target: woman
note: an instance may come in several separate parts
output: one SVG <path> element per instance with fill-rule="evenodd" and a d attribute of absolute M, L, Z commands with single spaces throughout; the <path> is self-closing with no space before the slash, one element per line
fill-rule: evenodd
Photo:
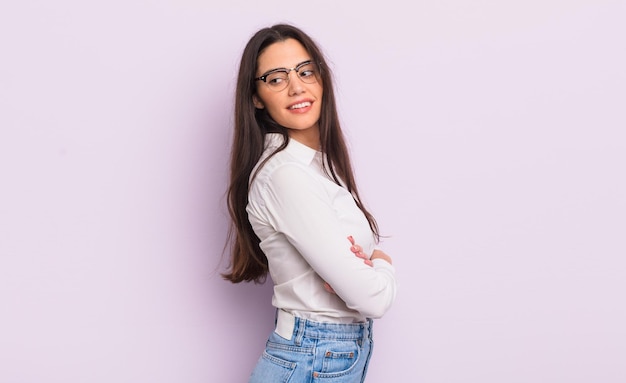
<path fill-rule="evenodd" d="M 270 335 L 264 352 L 251 375 L 250 382 L 363 382 L 371 355 L 372 318 L 379 318 L 387 311 L 395 297 L 395 277 L 391 257 L 375 247 L 380 237 L 376 221 L 361 202 L 338 118 L 331 74 L 320 50 L 311 38 L 294 26 L 280 24 L 257 31 L 245 47 L 240 64 L 235 100 L 235 123 L 228 202 L 233 224 L 230 270 L 222 276 L 235 283 L 246 281 L 262 282 L 269 273 L 274 284 L 272 303 L 277 309 L 276 328 Z"/>

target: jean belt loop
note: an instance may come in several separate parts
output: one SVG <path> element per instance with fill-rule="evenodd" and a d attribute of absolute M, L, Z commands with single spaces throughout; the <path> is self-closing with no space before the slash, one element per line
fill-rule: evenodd
<path fill-rule="evenodd" d="M 307 322 L 306 319 L 300 318 L 301 317 L 296 317 L 295 319 L 296 323 L 297 331 L 294 341 L 294 342 L 297 346 L 301 346 L 304 335 Z"/>

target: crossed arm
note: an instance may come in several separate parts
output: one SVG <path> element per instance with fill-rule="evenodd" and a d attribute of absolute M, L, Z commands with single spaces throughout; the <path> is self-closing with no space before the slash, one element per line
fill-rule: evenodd
<path fill-rule="evenodd" d="M 367 266 L 373 267 L 373 259 L 382 259 L 392 265 L 392 258 L 381 250 L 377 249 L 374 250 L 371 256 L 368 257 L 367 254 L 363 253 L 363 249 L 360 245 L 356 244 L 354 239 L 352 236 L 347 237 L 351 244 L 350 250 L 358 257 L 362 259 Z M 336 293 L 329 284 L 325 282 L 324 286 L 327 291 L 331 293 Z"/>

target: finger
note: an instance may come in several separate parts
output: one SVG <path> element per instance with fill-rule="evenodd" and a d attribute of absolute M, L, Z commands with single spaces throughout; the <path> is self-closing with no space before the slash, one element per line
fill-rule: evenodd
<path fill-rule="evenodd" d="M 352 236 L 348 236 L 348 239 L 352 245 L 355 245 L 355 241 L 353 237 Z"/>
<path fill-rule="evenodd" d="M 357 245 L 352 245 L 354 246 L 351 246 L 350 250 L 354 253 L 356 254 L 362 252 L 362 250 L 363 250 L 361 246 Z"/>
<path fill-rule="evenodd" d="M 358 257 L 362 259 L 363 259 L 364 263 L 369 266 L 372 267 L 373 267 L 373 263 L 365 254 L 361 253 L 356 256 Z"/>

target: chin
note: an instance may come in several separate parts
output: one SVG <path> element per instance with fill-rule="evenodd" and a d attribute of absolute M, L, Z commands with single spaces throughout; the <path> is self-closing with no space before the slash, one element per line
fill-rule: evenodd
<path fill-rule="evenodd" d="M 281 125 L 287 128 L 287 129 L 299 131 L 304 131 L 315 127 L 316 126 L 316 122 L 304 122 L 300 121 L 297 123 L 289 123 L 287 122 L 283 124 L 281 122 Z"/>
<path fill-rule="evenodd" d="M 287 127 L 287 129 L 296 132 L 305 132 L 309 130 L 312 130 L 313 127 L 309 127 L 311 126 L 307 127 Z"/>

